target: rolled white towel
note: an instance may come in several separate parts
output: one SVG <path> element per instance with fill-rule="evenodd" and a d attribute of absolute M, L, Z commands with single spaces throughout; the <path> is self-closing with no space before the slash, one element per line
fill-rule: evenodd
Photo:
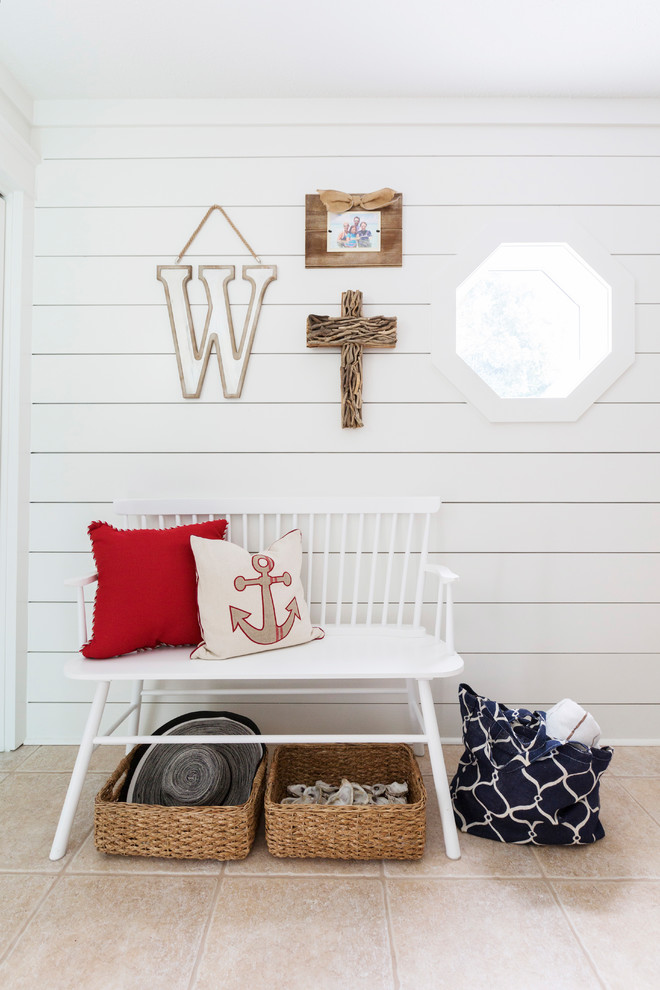
<path fill-rule="evenodd" d="M 560 701 L 546 712 L 546 728 L 549 736 L 562 742 L 577 742 L 590 747 L 597 747 L 601 734 L 600 727 L 592 715 L 571 699 L 566 698 Z"/>

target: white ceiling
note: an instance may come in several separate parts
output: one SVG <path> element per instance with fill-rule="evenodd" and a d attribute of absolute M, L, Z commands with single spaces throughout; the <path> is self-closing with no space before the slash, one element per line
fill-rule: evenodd
<path fill-rule="evenodd" d="M 107 98 L 336 97 L 428 97 L 487 96 L 660 97 L 660 0 L 375 0 L 188 0 L 0 0 L 0 61 L 33 99 Z"/>

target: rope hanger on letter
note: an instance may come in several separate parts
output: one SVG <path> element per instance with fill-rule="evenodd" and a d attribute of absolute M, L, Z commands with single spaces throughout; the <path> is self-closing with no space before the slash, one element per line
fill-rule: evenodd
<path fill-rule="evenodd" d="M 261 260 L 255 253 L 247 241 L 227 214 L 223 207 L 217 204 L 215 204 L 210 207 L 184 247 L 176 259 L 176 264 L 178 264 L 186 253 L 212 212 L 216 210 L 220 211 L 235 232 L 258 264 L 261 264 Z"/>

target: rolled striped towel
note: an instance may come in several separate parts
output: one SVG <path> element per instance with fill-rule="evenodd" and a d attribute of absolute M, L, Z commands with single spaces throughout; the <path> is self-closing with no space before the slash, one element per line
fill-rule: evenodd
<path fill-rule="evenodd" d="M 546 730 L 549 737 L 559 740 L 563 743 L 567 742 L 580 743 L 589 747 L 597 747 L 601 734 L 600 727 L 592 715 L 571 699 L 566 698 L 562 700 L 546 712 Z"/>

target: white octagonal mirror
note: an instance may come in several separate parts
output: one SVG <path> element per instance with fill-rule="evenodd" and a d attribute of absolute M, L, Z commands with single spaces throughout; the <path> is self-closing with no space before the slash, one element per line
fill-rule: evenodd
<path fill-rule="evenodd" d="M 434 299 L 432 361 L 491 421 L 564 421 L 577 419 L 634 360 L 634 283 L 630 274 L 584 231 L 563 218 L 541 215 L 523 221 L 495 223 L 481 232 L 448 265 L 437 283 Z"/>

